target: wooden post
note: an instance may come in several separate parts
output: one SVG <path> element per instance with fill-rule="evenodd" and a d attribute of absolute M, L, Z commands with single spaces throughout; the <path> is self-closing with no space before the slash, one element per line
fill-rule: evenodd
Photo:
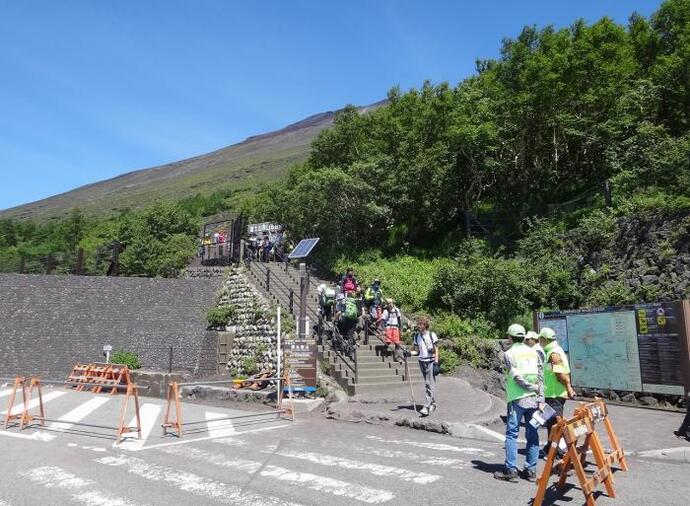
<path fill-rule="evenodd" d="M 294 291 L 291 287 L 289 290 L 289 308 L 290 314 L 294 316 Z"/>
<path fill-rule="evenodd" d="M 54 257 L 52 253 L 51 253 L 46 257 L 46 261 L 45 268 L 46 274 L 51 274 L 54 269 Z"/>
<path fill-rule="evenodd" d="M 75 274 L 78 275 L 82 275 L 83 273 L 84 261 L 84 249 L 80 247 L 79 247 L 77 251 L 77 257 L 76 261 Z"/>
<path fill-rule="evenodd" d="M 25 272 L 25 264 L 26 260 L 24 256 L 20 256 L 19 265 L 19 272 L 20 274 L 24 274 Z"/>
<path fill-rule="evenodd" d="M 172 372 L 173 356 L 173 348 L 171 345 L 169 348 L 169 363 L 168 372 L 170 373 Z"/>
<path fill-rule="evenodd" d="M 300 263 L 299 268 L 299 276 L 300 280 L 299 284 L 300 288 L 300 301 L 299 308 L 298 331 L 298 336 L 300 340 L 305 340 L 307 336 L 306 319 L 308 285 L 307 284 L 308 280 L 306 268 L 306 263 Z"/>
<path fill-rule="evenodd" d="M 117 242 L 113 242 L 112 247 L 112 252 L 111 263 L 106 274 L 108 276 L 119 276 L 119 262 L 120 244 Z"/>
<path fill-rule="evenodd" d="M 271 272 L 269 267 L 267 265 L 266 270 L 266 285 L 265 287 L 267 292 L 271 291 L 270 290 L 270 276 Z"/>

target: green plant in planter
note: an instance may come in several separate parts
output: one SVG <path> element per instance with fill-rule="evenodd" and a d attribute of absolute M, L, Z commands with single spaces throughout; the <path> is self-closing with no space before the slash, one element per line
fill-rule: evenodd
<path fill-rule="evenodd" d="M 250 375 L 256 374 L 258 371 L 258 367 L 256 359 L 253 357 L 246 357 L 241 361 L 242 368 L 245 374 Z"/>
<path fill-rule="evenodd" d="M 230 305 L 228 306 L 224 306 L 212 308 L 209 309 L 206 316 L 208 328 L 212 328 L 225 327 L 231 320 L 235 318 L 237 314 L 237 310 L 235 306 Z"/>
<path fill-rule="evenodd" d="M 110 362 L 116 364 L 121 364 L 125 365 L 132 370 L 141 368 L 142 365 L 139 357 L 136 353 L 124 350 L 125 349 L 119 349 L 114 351 L 110 358 Z"/>

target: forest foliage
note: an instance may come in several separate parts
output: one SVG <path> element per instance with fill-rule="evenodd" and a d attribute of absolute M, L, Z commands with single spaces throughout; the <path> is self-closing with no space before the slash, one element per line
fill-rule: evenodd
<path fill-rule="evenodd" d="M 476 61 L 476 73 L 455 85 L 425 82 L 418 90 L 390 89 L 387 105 L 365 114 L 350 106 L 336 115 L 334 126 L 317 135 L 307 162 L 293 166 L 284 178 L 264 186 L 255 195 L 240 199 L 228 192 L 190 198 L 178 203 L 163 203 L 110 218 L 85 217 L 75 210 L 69 218 L 43 226 L 26 221 L 0 221 L 0 270 L 11 270 L 21 255 L 29 259 L 49 252 L 72 256 L 78 245 L 93 253 L 115 239 L 123 245 L 123 275 L 174 276 L 194 252 L 194 239 L 203 217 L 232 207 L 245 212 L 251 219 L 284 223 L 292 237 L 320 236 L 319 259 L 334 273 L 352 264 L 366 281 L 381 276 L 386 290 L 407 310 L 437 313 L 442 326 L 458 334 L 473 332 L 486 336 L 517 318 L 528 323 L 530 310 L 623 302 L 647 296 L 623 291 L 614 283 L 605 285 L 577 264 L 579 251 L 609 247 L 620 217 L 667 212 L 676 215 L 690 210 L 690 0 L 666 0 L 650 18 L 633 13 L 625 26 L 606 18 L 590 23 L 580 20 L 565 28 L 527 26 L 515 37 L 503 39 L 499 58 Z M 475 217 L 492 230 L 489 242 L 465 240 L 466 216 Z M 605 180 L 613 190 L 613 205 L 607 209 L 598 193 Z"/>

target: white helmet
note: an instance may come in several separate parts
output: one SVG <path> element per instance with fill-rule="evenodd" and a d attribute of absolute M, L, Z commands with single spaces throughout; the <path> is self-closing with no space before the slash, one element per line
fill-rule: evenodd
<path fill-rule="evenodd" d="M 538 335 L 536 332 L 530 330 L 526 332 L 524 340 L 532 340 L 536 342 L 537 341 L 539 336 Z"/>
<path fill-rule="evenodd" d="M 525 329 L 522 325 L 518 324 L 513 324 L 511 325 L 510 325 L 507 332 L 509 336 L 524 339 L 526 333 Z"/>

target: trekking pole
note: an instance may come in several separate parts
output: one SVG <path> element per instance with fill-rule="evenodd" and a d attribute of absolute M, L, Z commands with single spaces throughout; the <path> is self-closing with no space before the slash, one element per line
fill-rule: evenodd
<path fill-rule="evenodd" d="M 405 362 L 405 373 L 407 377 L 410 388 L 411 396 L 415 413 L 418 413 L 412 385 L 410 374 L 409 371 L 408 358 L 405 354 L 404 360 Z"/>

